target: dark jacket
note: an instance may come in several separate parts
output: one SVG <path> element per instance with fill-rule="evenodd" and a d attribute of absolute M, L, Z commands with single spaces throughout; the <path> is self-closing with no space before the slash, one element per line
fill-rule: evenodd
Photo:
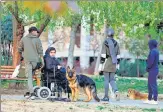
<path fill-rule="evenodd" d="M 57 61 L 56 57 L 51 57 L 49 54 L 52 48 L 53 47 L 51 47 L 47 49 L 45 53 L 44 59 L 45 63 L 45 69 L 50 72 L 53 72 L 54 70 L 54 66 L 56 71 L 57 70 L 57 66 L 60 65 L 58 59 Z"/>
<path fill-rule="evenodd" d="M 44 59 L 45 63 L 44 72 L 45 73 L 44 78 L 46 79 L 48 77 L 53 80 L 54 78 L 54 67 L 55 69 L 55 78 L 59 80 L 65 80 L 66 78 L 65 74 L 66 72 L 65 68 L 60 68 L 60 71 L 57 66 L 61 64 L 59 62 L 55 57 L 51 57 L 49 54 L 52 49 L 53 49 L 55 48 L 51 47 L 47 49 L 45 53 Z"/>
<path fill-rule="evenodd" d="M 158 71 L 159 67 L 158 69 L 159 57 L 159 52 L 157 48 L 157 44 L 158 44 L 156 40 L 150 40 L 148 44 L 149 46 L 150 51 L 148 56 L 147 63 L 147 69 L 148 73 L 150 71 Z"/>

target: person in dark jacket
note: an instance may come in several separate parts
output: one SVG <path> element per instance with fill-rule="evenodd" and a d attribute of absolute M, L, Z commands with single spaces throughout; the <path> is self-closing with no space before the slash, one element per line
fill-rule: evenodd
<path fill-rule="evenodd" d="M 45 53 L 44 59 L 45 63 L 45 69 L 44 67 L 45 71 L 45 77 L 44 75 L 45 79 L 47 77 L 49 78 L 49 82 L 50 84 L 50 80 L 54 80 L 54 78 L 62 82 L 66 80 L 66 75 L 65 77 L 66 71 L 66 69 L 65 68 L 61 66 L 59 62 L 55 56 L 56 52 L 56 49 L 53 47 L 51 47 L 47 49 Z M 54 69 L 55 71 L 55 78 L 54 75 Z M 48 77 L 47 75 L 48 73 Z M 50 88 L 50 85 L 49 86 Z"/>
<path fill-rule="evenodd" d="M 55 56 L 56 52 L 56 49 L 53 47 L 51 47 L 48 49 L 47 50 L 44 57 L 45 61 L 45 68 L 50 71 L 53 71 L 55 66 L 56 70 L 61 68 L 61 67 L 58 61 Z"/>
<path fill-rule="evenodd" d="M 48 77 L 48 81 L 49 81 L 48 86 L 47 84 L 47 82 L 45 81 L 44 84 L 46 86 L 47 86 L 49 87 L 47 88 L 51 88 L 51 82 L 52 82 L 55 80 L 53 79 L 57 80 L 58 86 L 61 87 L 60 89 L 59 87 L 59 91 L 61 91 L 61 88 L 64 88 L 62 89 L 66 92 L 64 93 L 68 92 L 67 93 L 71 93 L 71 91 L 69 87 L 68 86 L 68 82 L 66 78 L 66 70 L 65 68 L 61 66 L 59 62 L 55 56 L 56 52 L 56 49 L 53 47 L 49 47 L 46 51 L 44 57 L 45 64 L 44 69 L 44 78 L 45 79 L 43 80 L 47 80 L 47 76 Z M 55 78 L 54 76 L 54 71 L 55 73 Z M 68 98 L 69 98 L 69 94 L 68 94 Z"/>
<path fill-rule="evenodd" d="M 44 78 L 48 77 L 49 79 L 49 83 L 51 79 L 54 79 L 54 69 L 56 73 L 61 67 L 58 60 L 57 60 L 55 56 L 56 52 L 56 49 L 54 47 L 50 47 L 46 50 L 44 58 L 45 64 L 45 68 L 44 66 L 45 71 L 45 75 Z"/>
<path fill-rule="evenodd" d="M 157 80 L 158 75 L 159 71 L 158 62 L 159 64 L 159 52 L 157 48 L 158 43 L 157 42 L 156 40 L 150 40 L 148 44 L 149 46 L 150 51 L 148 57 L 147 62 L 147 66 L 146 70 L 148 73 L 148 100 L 143 103 L 156 104 L 158 104 L 157 100 L 158 96 Z M 152 99 L 153 97 L 154 101 Z"/>

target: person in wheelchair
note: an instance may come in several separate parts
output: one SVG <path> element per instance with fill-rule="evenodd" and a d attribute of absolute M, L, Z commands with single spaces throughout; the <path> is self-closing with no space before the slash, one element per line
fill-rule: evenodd
<path fill-rule="evenodd" d="M 45 65 L 43 71 L 44 72 L 43 79 L 43 85 L 49 88 L 50 90 L 51 88 L 52 91 L 58 92 L 62 92 L 62 88 L 66 94 L 67 93 L 70 93 L 71 92 L 69 86 L 68 87 L 68 82 L 66 78 L 66 69 L 60 65 L 59 61 L 57 60 L 55 56 L 56 52 L 56 49 L 53 47 L 51 47 L 47 49 L 45 53 L 44 59 Z M 54 88 L 53 89 L 53 90 L 52 89 L 51 87 L 53 83 Z M 69 98 L 69 94 L 68 94 L 68 96 Z M 59 96 L 61 97 L 60 94 Z"/>

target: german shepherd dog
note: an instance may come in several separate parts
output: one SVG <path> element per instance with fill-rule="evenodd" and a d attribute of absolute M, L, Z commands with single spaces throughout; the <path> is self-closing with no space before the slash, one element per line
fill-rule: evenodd
<path fill-rule="evenodd" d="M 84 75 L 77 75 L 75 71 L 74 66 L 71 70 L 69 66 L 68 65 L 66 72 L 67 70 L 66 75 L 67 79 L 69 82 L 69 87 L 71 88 L 72 96 L 72 101 L 76 101 L 78 100 L 79 90 L 81 88 L 85 89 L 84 90 L 86 95 L 87 95 L 88 99 L 87 99 L 83 101 L 87 102 L 91 101 L 92 97 L 93 96 L 95 100 L 99 102 L 100 100 L 97 95 L 96 86 L 94 81 L 90 78 Z"/>

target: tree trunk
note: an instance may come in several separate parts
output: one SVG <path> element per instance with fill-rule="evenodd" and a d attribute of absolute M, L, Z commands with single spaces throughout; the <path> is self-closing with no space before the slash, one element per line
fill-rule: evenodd
<path fill-rule="evenodd" d="M 96 50 L 93 50 L 94 56 L 94 62 L 95 60 L 96 57 L 95 56 Z"/>
<path fill-rule="evenodd" d="M 107 32 L 108 24 L 106 20 L 104 22 L 104 35 L 102 35 L 101 42 L 99 43 L 101 43 L 99 47 L 100 47 L 100 48 L 97 59 L 94 73 L 96 75 L 98 75 L 98 70 L 100 62 L 101 53 L 102 49 L 102 45 L 104 40 L 107 36 Z"/>
<path fill-rule="evenodd" d="M 68 61 L 67 66 L 71 66 L 69 67 L 72 68 L 74 63 L 74 51 L 75 43 L 75 39 L 76 35 L 77 25 L 75 24 L 76 25 L 72 25 L 71 33 L 70 38 L 69 52 L 68 57 Z"/>
<path fill-rule="evenodd" d="M 84 16 L 82 17 L 81 30 L 81 34 L 80 49 L 81 52 L 80 57 L 80 63 L 81 61 L 80 66 L 82 70 L 86 70 L 89 66 L 89 57 L 87 51 L 88 53 L 90 42 L 88 40 L 90 37 L 90 26 L 87 22 L 87 19 L 89 22 L 90 17 L 86 17 Z"/>
<path fill-rule="evenodd" d="M 13 21 L 13 30 L 14 28 L 13 33 L 13 38 L 14 36 L 13 41 L 13 65 L 14 67 L 18 65 L 19 63 L 20 55 L 18 51 L 18 47 L 20 39 L 23 37 L 24 31 L 24 27 L 21 22 L 17 22 L 14 18 Z"/>

